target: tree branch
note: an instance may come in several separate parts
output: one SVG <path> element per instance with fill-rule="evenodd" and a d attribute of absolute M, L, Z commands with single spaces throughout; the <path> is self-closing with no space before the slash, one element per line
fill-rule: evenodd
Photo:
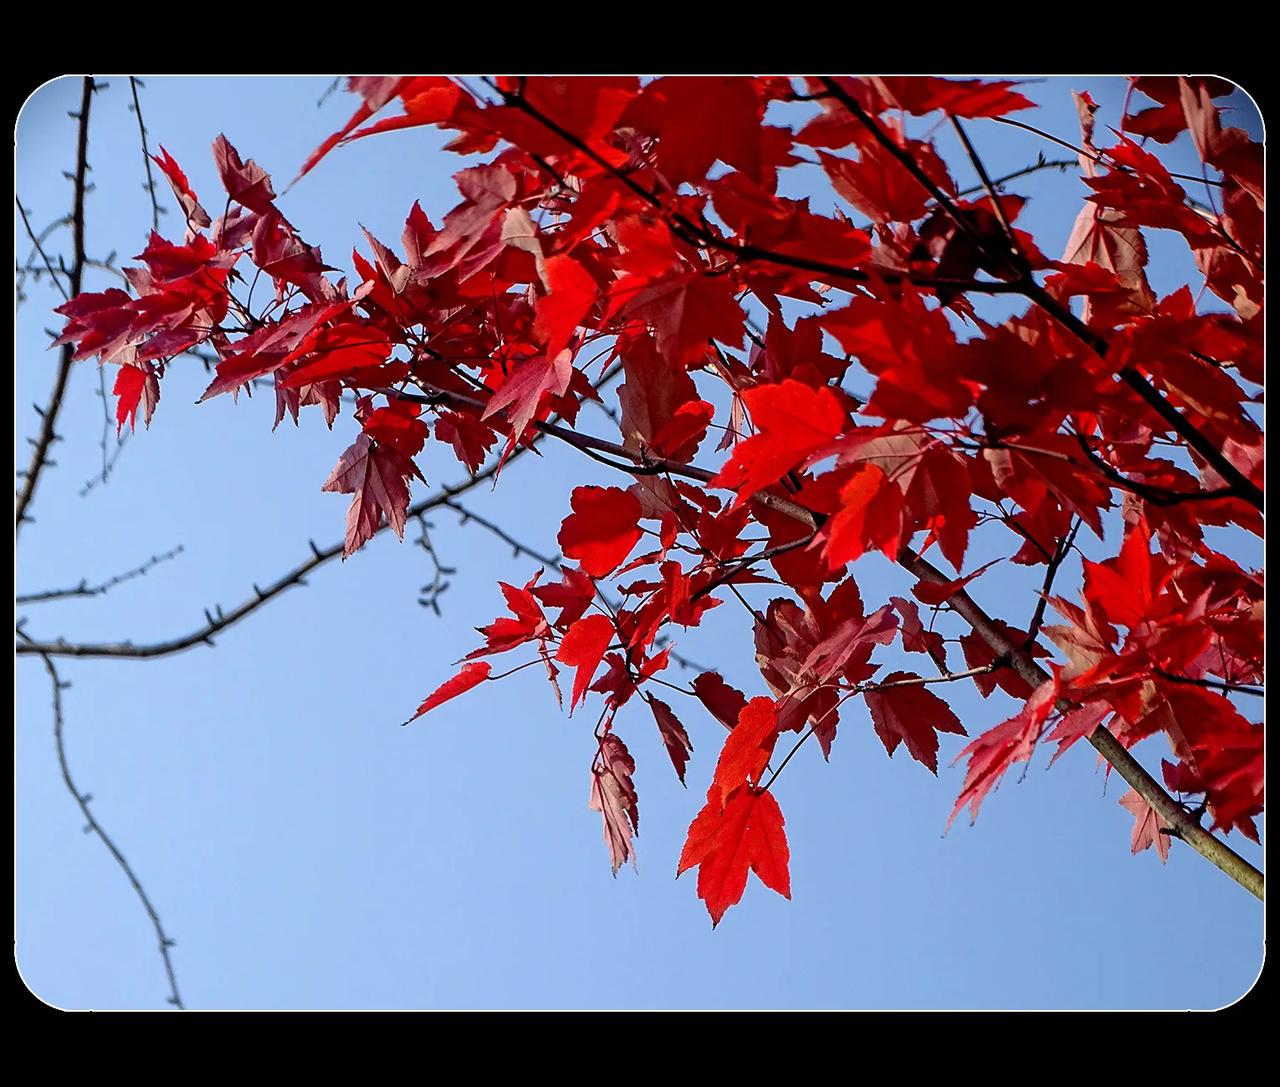
<path fill-rule="evenodd" d="M 17 605 L 40 603 L 75 597 L 91 597 L 104 594 L 117 585 L 134 578 L 144 575 L 153 567 L 178 556 L 183 550 L 183 546 L 179 545 L 166 553 L 153 556 L 139 566 L 120 574 L 115 575 L 103 582 L 93 586 L 88 585 L 87 580 L 83 578 L 77 586 L 64 589 L 56 589 L 17 595 L 14 600 Z"/>
<path fill-rule="evenodd" d="M 30 520 L 27 511 L 33 499 L 40 474 L 47 461 L 48 451 L 56 436 L 56 422 L 63 400 L 74 355 L 74 346 L 69 343 L 62 346 L 58 370 L 48 404 L 42 413 L 42 423 L 29 466 L 25 472 L 15 511 L 15 533 L 20 532 L 23 520 Z M 84 78 L 80 110 L 78 116 L 78 135 L 72 219 L 73 237 L 73 261 L 69 276 L 70 298 L 79 295 L 85 260 L 84 231 L 84 201 L 86 189 L 87 156 L 90 108 L 94 87 L 94 78 L 90 76 Z"/>
<path fill-rule="evenodd" d="M 71 684 L 62 682 L 49 655 L 41 654 L 51 681 L 56 752 L 63 780 L 86 820 L 86 831 L 97 835 L 128 879 L 148 915 L 157 937 L 170 991 L 167 1002 L 179 1009 L 185 1008 L 180 996 L 170 952 L 174 942 L 166 933 L 160 917 L 138 877 L 115 843 L 95 817 L 89 806 L 92 797 L 80 791 L 71 775 L 64 744 L 64 719 L 60 692 Z"/>

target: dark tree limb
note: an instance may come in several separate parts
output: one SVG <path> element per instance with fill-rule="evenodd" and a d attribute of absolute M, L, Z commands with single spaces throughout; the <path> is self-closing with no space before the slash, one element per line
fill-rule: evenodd
<path fill-rule="evenodd" d="M 55 383 L 46 407 L 41 414 L 41 426 L 29 465 L 23 476 L 15 513 L 15 532 L 20 532 L 23 521 L 30 519 L 27 512 L 34 496 L 40 474 L 47 462 L 49 449 L 56 437 L 56 423 L 62 404 L 74 355 L 74 346 L 69 343 L 62 346 Z M 72 218 L 73 240 L 73 260 L 69 275 L 69 298 L 80 294 L 83 270 L 85 266 L 84 221 L 90 107 L 95 85 L 93 76 L 84 78 L 80 109 L 78 115 L 78 134 Z"/>

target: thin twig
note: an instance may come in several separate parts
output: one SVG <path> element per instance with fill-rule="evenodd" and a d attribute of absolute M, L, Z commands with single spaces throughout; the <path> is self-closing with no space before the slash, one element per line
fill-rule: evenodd
<path fill-rule="evenodd" d="M 104 594 L 117 585 L 145 574 L 153 567 L 178 556 L 183 550 L 183 546 L 179 545 L 171 550 L 159 555 L 154 555 L 142 564 L 121 574 L 115 575 L 100 584 L 90 586 L 84 578 L 77 586 L 64 589 L 56 589 L 17 595 L 14 600 L 17 605 L 40 603 L 75 597 L 91 597 Z"/>
<path fill-rule="evenodd" d="M 68 685 L 61 680 L 53 662 L 48 655 L 41 655 L 51 680 L 56 753 L 64 782 L 86 820 L 86 831 L 97 835 L 128 879 L 144 908 L 155 931 L 169 986 L 168 1003 L 179 1009 L 185 1008 L 180 996 L 170 952 L 175 943 L 167 934 L 157 911 L 136 874 L 113 840 L 95 817 L 89 806 L 91 798 L 77 787 L 71 775 L 65 749 L 64 732 L 64 718 L 60 692 Z"/>
<path fill-rule="evenodd" d="M 147 179 L 146 186 L 152 206 L 153 224 L 153 230 L 158 231 L 161 211 L 157 198 L 150 154 L 147 139 L 147 132 L 141 111 L 138 95 L 139 79 L 131 76 L 129 81 L 133 100 L 134 111 L 138 121 L 143 156 Z"/>

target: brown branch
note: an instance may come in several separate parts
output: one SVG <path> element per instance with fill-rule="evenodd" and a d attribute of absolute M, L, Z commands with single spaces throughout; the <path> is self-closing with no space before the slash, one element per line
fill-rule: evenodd
<path fill-rule="evenodd" d="M 1167 824 L 1178 830 L 1181 839 L 1260 900 L 1264 899 L 1265 887 L 1263 874 L 1228 845 L 1201 827 L 1180 804 L 1176 802 L 1107 729 L 1098 726 L 1086 739 L 1147 802 Z M 1012 666 L 1025 681 L 1036 689 L 1052 677 L 1033 660 L 1028 651 L 1010 641 L 1002 629 L 963 589 L 949 597 L 948 604 L 998 653 L 1007 655 Z M 909 548 L 902 548 L 898 558 L 899 564 L 922 580 L 941 584 L 951 581 L 945 574 Z M 1074 707 L 1068 700 L 1059 699 L 1056 707 L 1065 713 Z"/>
<path fill-rule="evenodd" d="M 128 641 L 112 643 L 74 643 L 61 639 L 51 642 L 17 642 L 15 653 L 91 658 L 148 659 L 172 655 L 203 644 L 212 646 L 214 637 L 252 614 L 269 601 L 292 587 L 305 584 L 305 577 L 313 570 L 342 554 L 344 546 L 340 541 L 323 549 L 311 542 L 312 556 L 264 587 L 254 586 L 253 594 L 228 613 L 216 607 L 216 614 L 206 611 L 206 624 L 192 631 L 167 640 L 140 645 Z M 460 484 L 442 487 L 438 492 L 407 508 L 406 519 L 415 518 L 431 509 L 440 507 L 456 496 L 465 493 L 496 473 L 496 464 Z M 391 527 L 385 522 L 374 534 L 379 535 Z M 508 463 L 522 451 L 518 450 L 508 458 Z"/>
<path fill-rule="evenodd" d="M 1261 872 L 1225 843 L 1195 823 L 1187 813 L 1106 729 L 1097 728 L 1087 739 L 1108 760 L 1124 780 L 1147 801 L 1168 824 L 1182 831 L 1182 840 L 1258 898 L 1264 898 L 1264 878 Z M 1051 675 L 1037 664 L 1026 649 L 1011 642 L 1004 631 L 963 589 L 950 596 L 948 605 L 1035 689 L 1051 679 Z M 643 460 L 643 455 L 606 441 L 547 424 L 534 425 L 573 446 L 599 449 L 633 461 Z M 811 527 L 818 528 L 826 521 L 825 516 L 784 498 L 763 491 L 752 497 Z M 912 549 L 904 546 L 898 553 L 897 562 L 918 579 L 945 585 L 952 580 Z M 716 474 L 696 466 L 666 462 L 666 471 L 708 483 Z M 409 399 L 421 402 L 446 402 L 455 396 L 473 408 L 479 403 L 458 394 L 439 391 L 421 399 L 407 394 Z M 1064 712 L 1074 708 L 1070 702 L 1060 698 L 1057 708 Z"/>
<path fill-rule="evenodd" d="M 1049 595 L 1054 581 L 1062 563 L 1069 553 L 1082 522 L 1078 515 L 1073 520 L 1068 532 L 1060 541 L 1054 555 L 1050 558 L 1034 613 L 1027 629 L 1028 633 L 1024 643 L 1024 649 L 1030 651 L 1034 646 L 1044 617 Z"/>
<path fill-rule="evenodd" d="M 15 533 L 20 532 L 23 520 L 30 520 L 27 511 L 33 499 L 40 474 L 47 461 L 49 449 L 56 437 L 56 422 L 63 400 L 74 355 L 74 346 L 69 343 L 62 346 L 58 370 L 48 404 L 41 414 L 42 420 L 39 436 L 35 441 L 31 460 L 23 476 L 22 487 L 17 499 L 15 514 Z M 92 75 L 84 78 L 80 110 L 78 114 L 78 135 L 72 219 L 73 237 L 73 262 L 69 274 L 70 298 L 79 295 L 85 262 L 84 229 L 84 202 L 86 189 L 87 157 L 90 107 L 95 84 Z"/>
<path fill-rule="evenodd" d="M 153 556 L 139 566 L 120 574 L 115 575 L 100 584 L 90 586 L 84 578 L 76 587 L 48 590 L 25 594 L 18 594 L 15 598 L 15 604 L 19 605 L 48 602 L 62 599 L 80 597 L 91 597 L 104 594 L 117 585 L 147 573 L 153 567 L 178 556 L 183 550 L 183 546 L 179 545 L 166 553 Z"/>
<path fill-rule="evenodd" d="M 53 662 L 47 654 L 40 654 L 51 680 L 55 746 L 63 781 L 77 804 L 86 821 L 85 830 L 97 835 L 128 879 L 148 915 L 157 937 L 170 991 L 167 1002 L 179 1009 L 183 1009 L 170 952 L 174 942 L 166 933 L 160 917 L 138 877 L 115 843 L 95 817 L 89 806 L 93 797 L 80 791 L 71 775 L 65 749 L 64 734 L 64 718 L 60 692 L 71 685 L 61 680 Z"/>
<path fill-rule="evenodd" d="M 58 275 L 66 273 L 59 269 L 55 270 L 42 244 L 43 239 L 58 226 L 67 220 L 58 220 L 39 235 L 35 234 L 26 211 L 19 198 L 15 197 L 15 202 L 27 233 L 33 244 L 34 250 L 41 257 L 44 267 L 55 286 L 65 301 L 69 301 L 71 297 L 63 286 Z M 18 270 L 20 276 L 24 273 L 39 273 L 39 269 L 34 267 L 29 258 L 27 264 Z"/>

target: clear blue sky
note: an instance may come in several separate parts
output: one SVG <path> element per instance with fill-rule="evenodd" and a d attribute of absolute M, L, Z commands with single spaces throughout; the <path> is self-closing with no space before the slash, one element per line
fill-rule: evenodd
<path fill-rule="evenodd" d="M 686 828 L 701 804 L 723 730 L 696 706 L 677 706 L 695 744 L 687 791 L 678 785 L 644 706 L 624 710 L 618 727 L 639 763 L 639 870 L 611 878 L 598 815 L 587 810 L 592 715 L 563 716 L 535 670 L 477 689 L 408 729 L 398 724 L 477 642 L 472 628 L 503 612 L 496 580 L 525 581 L 537 567 L 445 510 L 432 518 L 442 560 L 459 568 L 439 618 L 415 602 L 432 569 L 422 550 L 384 534 L 345 564 L 334 563 L 207 647 L 161 661 L 63 661 L 69 761 L 97 814 L 139 873 L 171 933 L 182 996 L 192 1008 L 1215 1008 L 1248 990 L 1262 963 L 1262 906 L 1176 842 L 1168 864 L 1128 853 L 1131 818 L 1083 743 L 1046 772 L 1047 750 L 987 800 L 977 823 L 942 832 L 961 782 L 960 737 L 944 737 L 939 778 L 901 753 L 889 761 L 859 707 L 847 712 L 829 765 L 807 747 L 777 784 L 792 848 L 793 902 L 755 883 L 714 932 L 689 876 L 672 879 Z M 271 396 L 193 405 L 208 380 L 198 362 L 181 358 L 165 379 L 154 423 L 128 443 L 109 483 L 77 497 L 98 462 L 102 412 L 94 363 L 75 368 L 54 467 L 44 474 L 17 567 L 22 592 L 106 578 L 181 543 L 182 556 L 102 598 L 26 608 L 31 634 L 83 640 L 166 639 L 199 626 L 205 606 L 230 606 L 342 533 L 347 499 L 319 488 L 355 430 L 346 416 L 329 433 L 315 411 L 271 434 Z M 167 989 L 152 930 L 130 887 L 65 793 L 54 756 L 48 682 L 38 658 L 16 663 L 16 956 L 23 979 L 41 999 L 60 1008 L 161 1008 Z M 220 131 L 285 185 L 309 152 L 354 109 L 344 92 L 316 107 L 328 79 L 152 79 L 141 93 L 152 141 L 173 153 L 212 212 L 222 201 L 208 146 Z M 375 137 L 336 151 L 279 203 L 330 264 L 349 270 L 362 225 L 394 248 L 415 198 L 436 223 L 457 197 L 450 176 L 468 162 L 439 151 L 448 136 L 423 128 Z M 88 249 L 126 259 L 142 250 L 151 220 L 127 79 L 114 79 L 92 105 Z M 572 485 L 618 481 L 570 450 L 548 446 L 466 500 L 531 545 L 551 553 Z M 17 125 L 18 192 L 40 227 L 68 209 L 78 78 L 48 83 L 27 102 Z M 60 299 L 42 284 L 19 311 L 15 451 L 22 464 L 57 361 L 43 333 Z M 682 640 L 681 649 L 752 695 L 764 693 L 740 611 L 724 606 Z M 1023 221 L 1050 256 L 1061 252 L 1084 189 L 1072 174 L 1042 173 L 1012 187 L 1033 199 Z M 1038 125 L 1074 141 L 1079 132 L 1069 91 L 1088 87 L 1102 106 L 1099 126 L 1118 123 L 1124 81 L 1095 78 L 1034 83 Z M 1027 135 L 976 123 L 970 129 L 994 174 L 1060 153 Z M 983 577 L 978 597 L 1024 623 L 1040 573 L 1004 565 Z M 957 688 L 947 694 L 972 735 L 1007 718 L 1013 704 Z M 1176 246 L 1153 236 L 1151 277 L 1159 294 L 1198 280 Z M 872 606 L 907 588 L 906 577 L 876 556 L 855 571 Z M 453 456 L 433 443 L 421 466 L 432 486 L 462 477 Z M 1259 131 L 1257 113 L 1240 94 L 1234 123 Z M 1261 564 L 1261 545 L 1226 541 L 1242 562 Z M 1150 769 L 1168 752 L 1158 738 L 1137 749 Z M 582 425 L 607 436 L 612 423 L 586 408 Z M 1233 834 L 1232 844 L 1257 864 L 1262 851 Z M 799 196 L 816 171 L 800 170 L 790 192 Z M 1093 558 L 1115 549 L 1086 539 Z M 161 231 L 180 232 L 172 210 Z"/>

